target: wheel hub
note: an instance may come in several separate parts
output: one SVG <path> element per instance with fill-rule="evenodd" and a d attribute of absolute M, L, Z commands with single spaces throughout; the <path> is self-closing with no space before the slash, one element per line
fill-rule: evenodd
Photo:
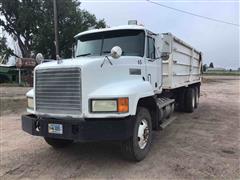
<path fill-rule="evenodd" d="M 149 136 L 149 132 L 150 132 L 149 130 L 147 121 L 144 118 L 143 121 L 142 119 L 138 128 L 138 144 L 140 148 L 140 149 L 144 149 L 148 142 Z"/>

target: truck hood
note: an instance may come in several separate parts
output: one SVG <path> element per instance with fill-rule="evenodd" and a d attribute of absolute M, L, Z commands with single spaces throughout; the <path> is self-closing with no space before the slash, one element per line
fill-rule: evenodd
<path fill-rule="evenodd" d="M 142 57 L 132 56 L 122 56 L 118 59 L 114 59 L 111 57 L 107 58 L 103 56 L 94 56 L 96 57 L 90 56 L 92 57 L 80 57 L 78 58 L 61 60 L 59 64 L 58 61 L 55 61 L 41 64 L 36 67 L 35 70 L 42 69 L 52 69 L 59 68 L 61 69 L 74 67 L 79 67 L 81 70 L 81 75 L 83 90 L 87 91 L 87 97 L 92 92 L 97 90 L 97 89 L 108 85 L 113 83 L 134 80 L 142 81 L 142 76 L 144 76 L 145 70 L 143 65 L 138 64 L 138 60 L 142 59 Z M 132 69 L 136 69 L 141 72 L 138 74 L 131 74 L 130 71 Z"/>
<path fill-rule="evenodd" d="M 41 64 L 36 67 L 35 70 L 46 69 L 56 69 L 75 68 L 80 68 L 81 90 L 81 98 L 82 112 L 81 117 L 108 117 L 110 114 L 102 114 L 102 115 L 91 113 L 89 108 L 89 104 L 90 100 L 98 98 L 105 99 L 123 97 L 129 97 L 130 106 L 129 113 L 124 114 L 120 114 L 112 113 L 112 117 L 121 117 L 125 116 L 129 114 L 134 114 L 137 109 L 134 109 L 136 100 L 144 97 L 153 95 L 153 91 L 151 85 L 149 81 L 145 81 L 146 75 L 145 68 L 145 64 L 139 62 L 144 62 L 144 59 L 142 57 L 132 56 L 122 56 L 118 59 L 114 59 L 111 57 L 107 58 L 103 56 L 94 57 L 81 57 L 73 59 L 67 59 L 63 60 L 59 63 L 56 61 Z M 76 117 L 73 114 L 72 117 Z M 35 91 L 35 84 L 34 89 Z M 52 115 L 56 114 L 49 114 Z"/>

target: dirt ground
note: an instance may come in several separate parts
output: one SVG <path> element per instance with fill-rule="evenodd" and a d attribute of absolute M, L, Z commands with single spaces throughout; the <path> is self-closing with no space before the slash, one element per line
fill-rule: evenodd
<path fill-rule="evenodd" d="M 20 117 L 24 110 L 26 103 L 23 95 L 29 88 L 0 88 L 1 100 L 1 118 L 0 122 L 1 140 L 0 142 L 1 150 L 0 179 L 65 179 L 69 178 L 78 179 L 93 179 L 97 178 L 106 179 L 151 179 L 155 178 L 162 179 L 240 179 L 240 130 L 239 122 L 240 114 L 240 81 L 239 77 L 205 77 L 202 88 L 199 108 L 193 114 L 181 113 L 174 113 L 178 117 L 172 124 L 162 131 L 154 133 L 152 149 L 146 159 L 138 163 L 129 162 L 123 159 L 117 145 L 113 143 L 76 143 L 66 148 L 59 150 L 55 150 L 45 143 L 41 137 L 34 137 L 22 131 Z"/>

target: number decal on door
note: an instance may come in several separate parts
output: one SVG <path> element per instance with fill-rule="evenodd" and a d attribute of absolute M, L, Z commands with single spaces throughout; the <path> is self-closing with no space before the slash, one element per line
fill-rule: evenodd
<path fill-rule="evenodd" d="M 140 64 L 142 64 L 142 60 L 138 60 L 138 64 L 142 65 Z"/>
<path fill-rule="evenodd" d="M 151 74 L 148 74 L 148 80 L 151 84 Z"/>

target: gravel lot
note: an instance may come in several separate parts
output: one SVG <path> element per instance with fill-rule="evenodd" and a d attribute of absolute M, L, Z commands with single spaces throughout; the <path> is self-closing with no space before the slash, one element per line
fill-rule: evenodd
<path fill-rule="evenodd" d="M 29 88 L 0 87 L 1 103 L 1 111 L 0 128 L 1 136 L 0 147 L 1 152 L 0 179 L 18 179 L 22 178 L 39 179 L 57 179 L 72 178 L 95 179 L 93 178 L 110 179 L 114 178 L 121 179 L 148 179 L 152 178 L 171 179 L 240 179 L 240 128 L 239 124 L 240 112 L 240 81 L 239 77 L 212 77 L 205 78 L 202 88 L 199 108 L 193 114 L 181 113 L 174 113 L 178 118 L 169 126 L 164 130 L 159 132 L 155 132 L 154 136 L 152 149 L 146 159 L 138 163 L 134 163 L 126 161 L 122 158 L 117 144 L 111 143 L 76 143 L 69 147 L 59 150 L 55 150 L 45 143 L 41 137 L 34 137 L 22 131 L 20 117 L 24 110 L 26 103 L 23 95 Z"/>

